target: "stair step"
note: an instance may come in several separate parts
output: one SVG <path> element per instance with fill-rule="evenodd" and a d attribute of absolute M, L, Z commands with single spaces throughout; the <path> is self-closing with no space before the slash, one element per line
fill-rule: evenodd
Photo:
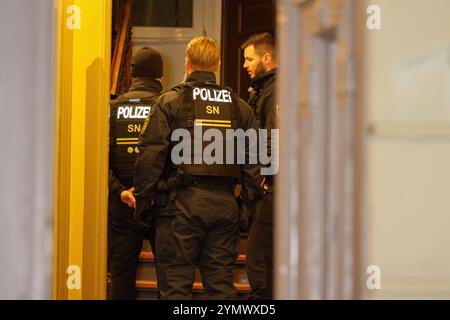
<path fill-rule="evenodd" d="M 142 252 L 140 258 L 140 262 L 138 266 L 137 273 L 137 280 L 151 281 L 156 280 L 156 271 L 154 261 L 154 257 L 152 253 L 146 252 Z M 248 283 L 247 272 L 245 266 L 245 256 L 243 255 L 239 257 L 239 258 L 233 270 L 233 278 L 235 282 L 240 283 Z M 200 272 L 196 267 L 195 274 L 195 281 L 199 282 L 201 281 Z"/>
<path fill-rule="evenodd" d="M 143 248 L 140 254 L 139 261 L 140 261 L 137 272 L 137 279 L 136 283 L 137 291 L 137 298 L 140 300 L 157 300 L 158 298 L 156 289 L 157 287 L 155 263 L 155 259 L 150 246 L 149 241 L 145 240 L 143 244 Z M 238 298 L 241 300 L 247 300 L 250 292 L 250 288 L 245 267 L 246 264 L 247 234 L 241 234 L 240 239 L 240 254 L 237 259 L 235 267 L 233 269 L 233 276 L 234 284 L 238 292 Z M 192 293 L 192 298 L 195 300 L 202 300 L 206 299 L 199 271 L 200 270 L 196 269 Z"/>
<path fill-rule="evenodd" d="M 148 281 L 156 281 L 157 277 L 155 268 L 143 266 L 141 264 L 138 268 L 136 278 L 139 282 L 139 280 Z M 237 268 L 233 269 L 233 278 L 235 282 L 248 284 L 248 279 L 247 274 L 245 269 L 235 269 Z M 196 270 L 195 275 L 195 281 L 200 282 L 201 278 L 200 274 L 198 270 Z"/>
<path fill-rule="evenodd" d="M 154 290 L 158 289 L 157 288 L 157 281 L 136 280 L 136 285 L 137 289 Z M 246 294 L 250 293 L 250 287 L 248 284 L 238 283 L 234 283 L 234 285 L 238 291 L 239 294 Z M 203 286 L 201 282 L 194 282 L 192 290 L 197 292 L 202 291 L 204 290 Z"/>
<path fill-rule="evenodd" d="M 143 250 L 140 254 L 139 259 L 141 261 L 150 262 L 154 261 L 154 256 L 152 252 L 144 251 Z M 245 265 L 246 261 L 246 255 L 242 254 L 240 255 L 239 255 L 237 260 L 236 263 L 238 265 Z"/>
<path fill-rule="evenodd" d="M 247 250 L 247 243 L 248 241 L 247 236 L 248 238 L 247 234 L 240 233 L 240 242 L 239 247 L 240 253 L 241 255 L 245 255 Z M 143 243 L 143 247 L 142 251 L 147 252 L 151 252 L 151 246 L 148 240 L 144 240 Z"/>

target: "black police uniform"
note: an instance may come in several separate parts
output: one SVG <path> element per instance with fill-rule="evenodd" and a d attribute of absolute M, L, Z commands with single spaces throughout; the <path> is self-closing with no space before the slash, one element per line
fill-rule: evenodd
<path fill-rule="evenodd" d="M 270 191 L 264 195 L 262 199 L 255 204 L 250 224 L 250 229 L 248 238 L 247 259 L 247 272 L 251 289 L 250 299 L 255 300 L 267 300 L 273 298 L 273 213 L 274 197 L 272 192 L 274 180 L 274 176 L 266 176 L 266 182 Z M 251 94 L 248 102 L 254 111 L 261 128 L 270 130 L 278 128 L 278 113 L 275 95 L 276 77 L 276 68 L 260 76 L 252 81 L 250 90 Z M 271 138 L 269 133 L 268 138 L 268 153 L 271 154 Z"/>
<path fill-rule="evenodd" d="M 161 94 L 162 86 L 159 81 L 148 78 L 134 78 L 129 92 L 121 96 L 116 100 L 111 102 L 110 111 L 110 159 L 109 182 L 109 254 L 111 274 L 111 299 L 135 299 L 136 293 L 135 283 L 138 260 L 142 245 L 144 235 L 140 227 L 133 218 L 134 209 L 129 207 L 121 201 L 120 196 L 121 192 L 131 188 L 133 184 L 134 167 L 138 149 L 138 137 L 151 108 L 151 103 Z"/>
<path fill-rule="evenodd" d="M 233 189 L 236 181 L 242 174 L 242 183 L 245 188 L 259 195 L 260 167 L 256 164 L 232 165 L 209 164 L 173 165 L 171 154 L 177 144 L 171 141 L 171 136 L 175 129 L 184 129 L 192 133 L 197 128 L 223 130 L 227 128 L 257 129 L 257 122 L 251 109 L 245 102 L 234 95 L 222 94 L 220 98 L 214 90 L 223 90 L 215 82 L 215 74 L 208 72 L 194 72 L 188 77 L 186 85 L 162 95 L 155 104 L 151 114 L 147 129 L 141 134 L 139 147 L 141 151 L 136 162 L 135 189 L 137 203 L 136 216 L 142 223 L 152 211 L 149 204 L 161 201 L 156 220 L 156 254 L 158 258 L 158 285 L 162 299 L 188 299 L 192 297 L 192 285 L 194 280 L 195 266 L 199 268 L 207 297 L 214 299 L 236 299 L 237 295 L 233 282 L 232 270 L 239 252 L 239 211 Z M 176 179 L 176 183 L 168 183 L 169 193 L 156 195 L 157 185 L 163 179 Z M 214 102 L 193 99 L 195 88 L 201 88 L 203 97 L 209 99 L 213 97 Z M 194 149 L 190 159 L 194 159 Z M 247 147 L 245 154 L 250 152 Z"/>

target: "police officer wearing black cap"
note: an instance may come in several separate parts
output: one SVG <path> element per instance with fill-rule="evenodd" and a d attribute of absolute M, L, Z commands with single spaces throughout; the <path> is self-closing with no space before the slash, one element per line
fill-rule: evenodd
<path fill-rule="evenodd" d="M 275 96 L 277 69 L 274 38 L 268 33 L 251 35 L 241 47 L 244 51 L 245 62 L 244 67 L 247 71 L 251 79 L 250 96 L 248 103 L 253 108 L 261 129 L 268 129 L 267 150 L 271 154 L 271 139 L 270 130 L 279 128 L 278 123 L 278 108 Z M 273 244 L 274 176 L 265 176 L 263 185 L 266 192 L 262 199 L 256 203 L 251 218 L 247 252 L 247 272 L 251 289 L 250 300 L 267 300 L 273 298 Z"/>
<path fill-rule="evenodd" d="M 152 109 L 147 126 L 141 135 L 139 146 L 141 152 L 137 157 L 135 179 L 136 217 L 141 224 L 149 226 L 156 222 L 156 248 L 158 285 L 162 299 L 191 299 L 195 267 L 199 268 L 206 295 L 211 299 L 237 299 L 237 293 L 233 283 L 233 268 L 239 252 L 239 209 L 233 193 L 235 184 L 241 176 L 244 188 L 254 195 L 254 199 L 260 195 L 260 167 L 256 164 L 238 164 L 232 156 L 233 161 L 220 161 L 228 157 L 229 148 L 222 153 L 220 147 L 213 152 L 208 152 L 209 145 L 205 138 L 207 132 L 216 134 L 214 139 L 221 146 L 225 146 L 225 129 L 257 130 L 256 119 L 250 107 L 227 88 L 216 84 L 215 74 L 220 64 L 220 49 L 217 42 L 207 37 L 200 37 L 192 39 L 187 46 L 185 63 L 187 78 L 185 82 L 159 98 Z M 251 149 L 249 143 L 242 154 L 250 157 Z M 217 155 L 217 161 L 209 161 Z M 187 148 L 180 151 L 187 144 Z"/>
<path fill-rule="evenodd" d="M 138 137 L 146 119 L 150 112 L 152 103 L 161 93 L 162 88 L 161 79 L 163 75 L 163 61 L 160 53 L 151 48 L 145 47 L 138 50 L 132 58 L 131 65 L 132 84 L 128 92 L 110 103 L 110 159 L 109 182 L 109 253 L 111 276 L 111 296 L 112 300 L 123 299 L 130 300 L 136 298 L 136 273 L 139 256 L 142 248 L 144 233 L 133 218 L 135 199 L 133 195 L 133 182 L 134 168 L 136 157 L 139 152 L 138 145 Z"/>

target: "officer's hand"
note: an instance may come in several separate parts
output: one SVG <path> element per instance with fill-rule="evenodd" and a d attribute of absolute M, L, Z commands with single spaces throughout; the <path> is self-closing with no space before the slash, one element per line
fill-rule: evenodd
<path fill-rule="evenodd" d="M 122 191 L 120 197 L 121 201 L 129 206 L 129 207 L 136 208 L 136 201 L 134 195 L 133 196 L 134 186 L 133 188 L 126 190 Z"/>

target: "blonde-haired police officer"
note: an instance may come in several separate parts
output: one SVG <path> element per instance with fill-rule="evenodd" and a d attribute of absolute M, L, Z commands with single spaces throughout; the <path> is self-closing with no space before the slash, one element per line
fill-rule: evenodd
<path fill-rule="evenodd" d="M 152 224 L 156 214 L 156 254 L 158 258 L 157 276 L 161 299 L 191 299 L 195 267 L 199 268 L 206 294 L 209 299 L 237 299 L 237 294 L 233 282 L 232 270 L 238 255 L 239 237 L 239 211 L 233 192 L 236 181 L 243 175 L 243 185 L 257 195 L 259 191 L 259 168 L 258 164 L 248 165 L 196 162 L 194 152 L 187 157 L 189 161 L 175 164 L 170 152 L 182 141 L 172 141 L 172 135 L 178 128 L 194 136 L 196 130 L 215 129 L 217 133 L 227 129 L 257 129 L 257 123 L 251 108 L 228 89 L 217 85 L 214 72 L 218 69 L 220 61 L 220 49 L 217 42 L 207 37 L 200 37 L 192 39 L 187 46 L 185 64 L 187 81 L 160 97 L 153 107 L 147 127 L 141 136 L 135 174 L 136 218 L 144 225 Z M 168 182 L 162 189 L 157 186 L 164 180 Z M 158 203 L 158 210 L 152 210 L 154 203 Z"/>

